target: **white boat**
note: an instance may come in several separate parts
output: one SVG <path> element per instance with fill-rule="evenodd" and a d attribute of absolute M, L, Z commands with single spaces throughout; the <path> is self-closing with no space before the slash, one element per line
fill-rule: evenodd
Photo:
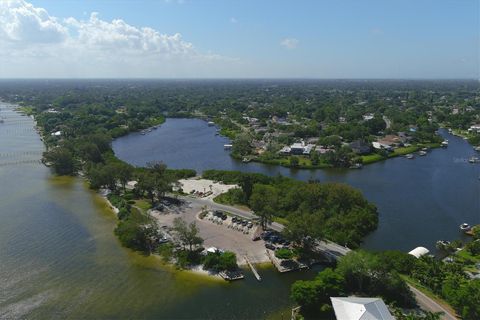
<path fill-rule="evenodd" d="M 472 228 L 471 227 L 468 223 L 462 223 L 459 227 L 461 231 L 467 232 L 468 231 Z"/>
<path fill-rule="evenodd" d="M 476 146 L 478 147 L 474 147 L 474 150 L 478 152 L 480 152 L 480 146 Z"/>
<path fill-rule="evenodd" d="M 229 150 L 234 146 L 231 144 L 224 144 L 224 148 L 225 150 Z"/>
<path fill-rule="evenodd" d="M 480 158 L 473 156 L 468 160 L 470 163 L 480 163 Z"/>
<path fill-rule="evenodd" d="M 448 147 L 448 140 L 446 140 L 441 143 L 441 147 L 445 148 Z"/>
<path fill-rule="evenodd" d="M 420 150 L 418 154 L 421 156 L 426 156 L 427 154 L 427 152 L 422 150 L 421 152 Z"/>
<path fill-rule="evenodd" d="M 444 250 L 450 245 L 450 241 L 444 240 L 440 240 L 436 242 L 436 248 L 440 250 Z"/>
<path fill-rule="evenodd" d="M 414 158 L 413 154 L 407 154 L 405 157 L 408 159 L 413 159 Z"/>
<path fill-rule="evenodd" d="M 209 121 L 207 122 L 208 126 L 213 126 L 216 124 L 212 121 Z"/>

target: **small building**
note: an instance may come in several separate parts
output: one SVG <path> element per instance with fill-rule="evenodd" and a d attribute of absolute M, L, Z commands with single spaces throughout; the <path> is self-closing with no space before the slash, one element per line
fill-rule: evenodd
<path fill-rule="evenodd" d="M 356 140 L 349 144 L 349 145 L 354 152 L 361 155 L 371 153 L 372 150 L 372 146 L 368 143 L 364 141 L 358 140 Z"/>
<path fill-rule="evenodd" d="M 382 149 L 390 151 L 395 147 L 401 146 L 405 143 L 405 139 L 397 135 L 387 135 L 384 137 L 379 139 L 375 142 L 371 143 L 375 149 Z"/>
<path fill-rule="evenodd" d="M 295 143 L 290 146 L 290 150 L 291 154 L 296 154 L 298 155 L 303 154 L 305 145 L 302 143 Z"/>
<path fill-rule="evenodd" d="M 394 318 L 389 311 L 382 299 L 378 298 L 350 297 L 330 297 L 335 314 L 337 320 L 394 320 Z"/>
<path fill-rule="evenodd" d="M 374 148 L 378 150 L 383 150 L 392 151 L 393 149 L 393 147 L 389 145 L 381 143 L 382 142 L 372 142 L 373 149 Z"/>
<path fill-rule="evenodd" d="M 58 131 L 51 133 L 51 137 L 52 136 L 58 137 L 62 135 L 62 132 L 61 131 Z"/>
<path fill-rule="evenodd" d="M 332 149 L 327 147 L 321 146 L 317 146 L 315 149 L 316 152 L 320 154 L 325 154 L 329 152 L 334 152 L 335 150 L 336 149 Z"/>
<path fill-rule="evenodd" d="M 418 247 L 412 250 L 407 254 L 409 254 L 417 258 L 421 258 L 420 257 L 425 255 L 429 253 L 429 250 L 427 248 L 423 247 Z"/>
<path fill-rule="evenodd" d="M 480 124 L 476 124 L 471 126 L 470 127 L 468 130 L 469 132 L 473 132 L 480 133 Z"/>
<path fill-rule="evenodd" d="M 372 113 L 368 113 L 364 115 L 363 116 L 363 120 L 365 121 L 372 120 L 374 118 L 374 114 Z"/>
<path fill-rule="evenodd" d="M 278 152 L 284 155 L 289 155 L 291 152 L 291 150 L 289 146 L 285 146 Z"/>

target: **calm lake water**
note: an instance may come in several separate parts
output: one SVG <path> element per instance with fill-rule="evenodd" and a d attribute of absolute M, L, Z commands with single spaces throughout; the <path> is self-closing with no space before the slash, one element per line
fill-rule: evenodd
<path fill-rule="evenodd" d="M 216 128 L 207 126 L 206 122 L 198 119 L 168 119 L 160 128 L 144 135 L 134 133 L 114 141 L 113 148 L 118 157 L 134 165 L 142 166 L 151 161 L 163 161 L 171 168 L 191 168 L 201 172 L 207 169 L 239 170 L 246 172 L 256 172 L 272 175 L 279 174 L 301 180 L 317 179 L 321 181 L 333 181 L 347 183 L 361 190 L 368 199 L 377 205 L 380 215 L 379 228 L 365 240 L 364 247 L 372 250 L 396 249 L 408 251 L 418 246 L 424 246 L 434 250 L 436 241 L 440 239 L 452 240 L 461 237 L 458 227 L 463 222 L 474 224 L 480 223 L 480 165 L 469 164 L 467 159 L 476 153 L 464 139 L 441 132 L 450 142 L 448 149 L 433 149 L 426 157 L 416 157 L 413 161 L 402 157 L 366 166 L 360 170 L 343 170 L 339 169 L 319 170 L 294 170 L 282 167 L 251 163 L 246 164 L 231 158 L 228 151 L 224 150 L 223 145 L 230 142 L 225 137 L 215 136 Z"/>
<path fill-rule="evenodd" d="M 244 281 L 229 283 L 174 270 L 162 264 L 158 258 L 142 256 L 122 247 L 113 234 L 116 218 L 97 195 L 88 190 L 81 179 L 51 176 L 49 169 L 38 163 L 44 148 L 30 118 L 16 114 L 4 104 L 0 104 L 0 116 L 6 118 L 0 129 L 0 319 L 26 318 L 31 319 L 116 319 L 120 318 L 137 319 L 192 319 L 264 319 L 268 317 L 286 318 L 290 311 L 289 289 L 292 282 L 298 279 L 313 277 L 314 271 L 281 275 L 271 269 L 261 270 L 262 280 L 259 284 L 248 271 Z"/>

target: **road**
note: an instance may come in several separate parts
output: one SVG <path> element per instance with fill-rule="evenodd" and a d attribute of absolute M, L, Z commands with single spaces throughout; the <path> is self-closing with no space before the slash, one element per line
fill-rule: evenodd
<path fill-rule="evenodd" d="M 441 317 L 442 320 L 455 320 L 459 319 L 452 314 L 452 313 L 432 299 L 423 293 L 419 290 L 409 284 L 408 285 L 409 287 L 414 294 L 417 302 L 419 306 L 423 309 L 427 311 L 434 312 L 443 312 L 443 315 Z"/>
<path fill-rule="evenodd" d="M 229 212 L 236 215 L 246 219 L 252 219 L 257 217 L 252 211 L 226 205 L 216 203 L 209 199 L 196 198 L 187 196 L 178 196 L 178 198 L 192 203 L 201 206 L 207 206 L 211 210 L 219 210 Z M 317 244 L 317 248 L 332 258 L 337 259 L 342 256 L 346 255 L 350 251 L 350 249 L 333 242 L 326 240 L 325 241 L 321 241 Z M 283 225 L 274 221 L 270 226 L 271 229 L 280 232 L 284 229 Z"/>
<path fill-rule="evenodd" d="M 229 212 L 246 219 L 253 219 L 257 217 L 252 211 L 248 210 L 221 204 L 216 203 L 209 199 L 196 198 L 183 196 L 178 196 L 178 198 L 182 199 L 189 202 L 202 206 L 207 206 L 211 210 L 216 210 L 225 211 Z M 274 230 L 280 232 L 283 230 L 284 226 L 281 224 L 273 222 L 270 227 Z"/>
<path fill-rule="evenodd" d="M 391 120 L 389 119 L 385 116 L 383 116 L 383 119 L 386 125 L 386 129 L 389 129 L 391 126 Z"/>

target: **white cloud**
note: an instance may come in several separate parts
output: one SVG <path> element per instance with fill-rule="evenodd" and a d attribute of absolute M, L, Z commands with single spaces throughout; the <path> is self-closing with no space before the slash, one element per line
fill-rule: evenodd
<path fill-rule="evenodd" d="M 43 8 L 37 8 L 23 0 L 0 0 L 0 69 L 4 75 L 10 71 L 15 74 L 26 73 L 22 76 L 30 76 L 29 72 L 50 70 L 51 74 L 58 72 L 60 76 L 135 76 L 139 77 L 172 76 L 192 76 L 191 70 L 211 68 L 213 64 L 237 63 L 235 59 L 226 58 L 214 53 L 203 53 L 198 51 L 191 42 L 185 41 L 180 33 L 164 34 L 152 28 L 132 26 L 120 18 L 110 21 L 102 20 L 98 13 L 91 13 L 87 19 L 81 21 L 71 17 L 62 20 L 52 16 Z"/>
<path fill-rule="evenodd" d="M 63 41 L 68 35 L 67 29 L 58 22 L 56 18 L 49 16 L 46 10 L 42 8 L 36 8 L 32 5 L 22 0 L 0 0 L 0 37 L 7 41 L 22 43 L 53 43 Z"/>
<path fill-rule="evenodd" d="M 280 45 L 288 49 L 293 49 L 297 48 L 298 44 L 299 44 L 299 40 L 295 38 L 285 38 L 281 40 Z"/>
<path fill-rule="evenodd" d="M 230 20 L 231 23 L 235 24 L 239 21 L 234 17 L 231 17 Z"/>
<path fill-rule="evenodd" d="M 76 39 L 71 39 L 83 47 L 92 50 L 96 50 L 126 54 L 139 55 L 145 54 L 160 55 L 167 57 L 177 56 L 198 55 L 191 43 L 184 41 L 179 33 L 172 35 L 162 34 L 151 28 L 138 28 L 128 24 L 119 18 L 109 22 L 99 19 L 98 13 L 92 13 L 89 20 L 85 21 L 78 21 L 72 18 L 67 19 L 66 22 L 75 30 L 78 35 Z"/>

